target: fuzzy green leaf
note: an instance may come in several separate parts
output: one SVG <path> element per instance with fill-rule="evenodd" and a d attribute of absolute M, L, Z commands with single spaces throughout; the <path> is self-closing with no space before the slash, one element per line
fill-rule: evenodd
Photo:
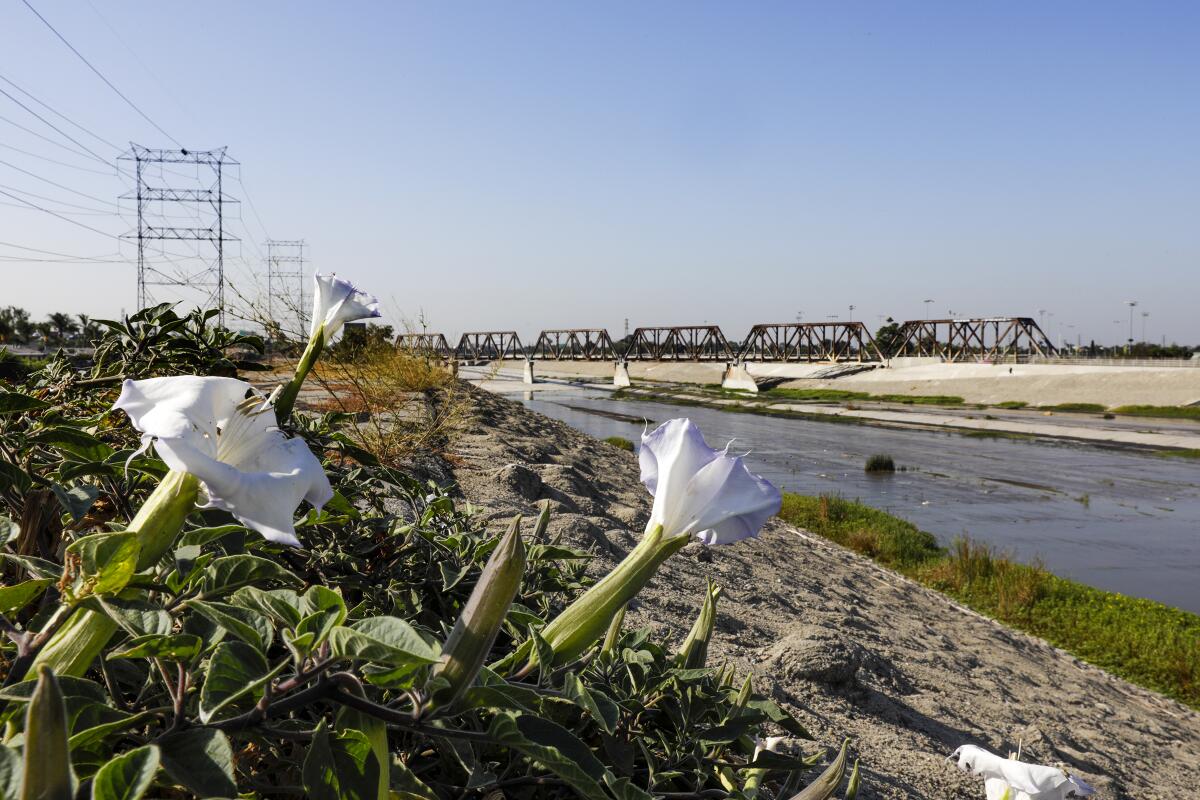
<path fill-rule="evenodd" d="M 265 683 L 278 673 L 287 662 L 271 670 L 261 652 L 242 642 L 228 641 L 218 645 L 210 658 L 203 686 L 200 695 L 200 717 L 202 722 L 208 723 L 221 711 L 231 707 L 242 698 L 260 698 Z"/>
<path fill-rule="evenodd" d="M 122 590 L 132 577 L 135 571 L 140 551 L 140 545 L 136 533 L 128 531 L 113 533 L 104 533 L 88 535 L 72 543 L 67 549 L 68 557 L 78 558 L 77 566 L 71 575 L 70 597 L 79 598 L 91 595 L 114 594 Z"/>
<path fill-rule="evenodd" d="M 12 586 L 0 587 L 0 614 L 8 614 L 23 608 L 40 595 L 48 585 L 54 582 L 51 578 L 26 581 Z"/>
<path fill-rule="evenodd" d="M 306 796 L 312 800 L 378 800 L 381 767 L 366 735 L 358 730 L 348 729 L 336 735 L 322 728 L 315 736 L 304 761 L 302 775 Z"/>
<path fill-rule="evenodd" d="M 48 667 L 42 666 L 26 711 L 23 779 L 21 800 L 72 800 L 74 791 L 68 741 L 67 712 L 63 694 L 53 673 Z"/>
<path fill-rule="evenodd" d="M 200 653 L 203 643 L 199 637 L 191 634 L 152 634 L 138 637 L 130 641 L 124 649 L 108 654 L 107 659 L 158 658 L 181 662 L 189 662 Z"/>
<path fill-rule="evenodd" d="M 163 735 L 158 741 L 163 768 L 172 779 L 200 797 L 217 798 L 231 798 L 237 796 L 237 788 L 232 774 L 233 753 L 228 739 L 224 733 L 210 728 L 192 728 Z"/>
<path fill-rule="evenodd" d="M 273 636 L 273 630 L 268 620 L 256 611 L 225 603 L 197 601 L 190 601 L 189 607 L 229 633 L 250 645 L 260 652 L 265 651 Z"/>
<path fill-rule="evenodd" d="M 22 774 L 22 757 L 19 752 L 4 745 L 0 745 L 0 799 L 5 800 L 15 800 L 19 797 Z"/>
<path fill-rule="evenodd" d="M 402 666 L 424 663 L 434 663 L 439 657 L 439 649 L 426 643 L 409 624 L 396 617 L 371 617 L 355 623 L 349 627 L 337 627 L 330 633 L 329 640 L 332 654 L 338 656 L 389 666 Z"/>
<path fill-rule="evenodd" d="M 247 554 L 239 554 L 216 559 L 205 569 L 203 581 L 203 592 L 209 597 L 231 593 L 244 586 L 271 581 L 288 584 L 300 584 L 299 579 L 275 562 L 260 557 Z"/>
<path fill-rule="evenodd" d="M 15 392 L 0 391 L 0 415 L 29 412 L 48 408 L 49 404 L 28 395 Z"/>
<path fill-rule="evenodd" d="M 92 787 L 92 800 L 137 800 L 142 797 L 152 784 L 159 765 L 160 757 L 158 746 L 148 745 L 124 753 L 114 758 L 104 765 L 95 775 Z"/>
<path fill-rule="evenodd" d="M 510 712 L 502 712 L 493 718 L 488 733 L 492 738 L 541 765 L 565 781 L 586 800 L 610 800 L 602 785 L 607 771 L 590 749 L 571 732 L 550 720 L 527 715 L 517 715 Z"/>
<path fill-rule="evenodd" d="M 836 792 L 844 774 L 846 765 L 849 740 L 845 740 L 837 757 L 813 782 L 799 793 L 793 796 L 790 800 L 827 800 Z"/>

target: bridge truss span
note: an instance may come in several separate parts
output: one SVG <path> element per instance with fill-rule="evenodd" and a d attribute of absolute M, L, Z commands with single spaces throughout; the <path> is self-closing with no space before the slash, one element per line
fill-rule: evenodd
<path fill-rule="evenodd" d="M 718 325 L 699 326 L 640 327 L 635 330 L 625 356 L 627 360 L 648 361 L 731 361 L 735 355 Z"/>
<path fill-rule="evenodd" d="M 532 353 L 533 359 L 551 360 L 594 361 L 615 361 L 616 353 L 609 335 L 606 329 L 582 329 L 554 329 L 541 331 Z"/>
<path fill-rule="evenodd" d="M 484 331 L 463 333 L 453 354 L 462 361 L 482 362 L 509 359 L 526 359 L 527 357 L 518 335 L 515 331 Z"/>
<path fill-rule="evenodd" d="M 440 333 L 402 333 L 397 337 L 396 344 L 399 348 L 422 356 L 442 358 L 450 358 L 452 352 L 444 335 Z"/>
<path fill-rule="evenodd" d="M 899 347 L 895 355 L 902 357 L 938 357 L 948 362 L 978 361 L 983 362 L 1022 360 L 1034 356 L 1046 357 L 1056 355 L 1056 349 L 1034 319 L 1027 317 L 992 317 L 988 318 L 915 320 L 905 321 L 898 330 Z"/>
<path fill-rule="evenodd" d="M 830 322 L 826 323 L 795 323 L 759 324 L 752 327 L 738 355 L 740 361 L 777 362 L 810 362 L 883 361 L 883 356 L 866 326 L 860 322 Z"/>

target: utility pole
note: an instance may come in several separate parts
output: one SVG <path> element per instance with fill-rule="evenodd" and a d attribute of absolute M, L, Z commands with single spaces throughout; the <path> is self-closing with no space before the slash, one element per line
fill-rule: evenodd
<path fill-rule="evenodd" d="M 1131 349 L 1134 341 L 1132 333 L 1133 329 L 1133 309 L 1138 305 L 1138 301 L 1134 300 L 1129 300 L 1125 303 L 1129 306 L 1129 336 L 1127 342 L 1127 353 Z"/>
<path fill-rule="evenodd" d="M 137 244 L 137 300 L 139 308 L 145 308 L 155 302 L 150 286 L 170 286 L 208 292 L 202 304 L 219 309 L 219 325 L 225 326 L 225 290 L 224 243 L 237 239 L 224 231 L 224 205 L 239 202 L 223 192 L 224 167 L 239 165 L 237 161 L 227 156 L 225 147 L 207 151 L 151 149 L 132 143 L 129 151 L 119 156 L 119 160 L 133 161 L 135 168 L 135 189 L 122 195 L 121 199 L 134 199 L 137 205 L 137 229 L 121 238 L 135 239 Z M 163 252 L 164 259 L 172 263 L 174 270 L 167 272 L 147 257 L 147 244 L 154 241 L 189 241 L 210 243 L 215 252 L 213 257 L 181 256 L 200 260 L 200 267 L 187 267 Z M 196 218 L 196 227 L 178 227 L 167 224 L 156 224 L 157 218 L 167 222 L 171 216 L 164 213 L 166 203 L 191 204 Z M 166 164 L 195 165 L 198 176 L 191 187 L 168 185 L 167 176 L 181 174 L 162 168 Z M 211 181 L 206 188 L 196 188 L 196 183 L 205 186 L 207 173 L 211 169 Z M 150 185 L 151 176 L 160 184 Z"/>
<path fill-rule="evenodd" d="M 936 302 L 932 299 L 924 299 L 925 309 L 925 318 L 929 320 L 929 310 L 930 304 Z"/>
<path fill-rule="evenodd" d="M 268 316 L 271 323 L 279 325 L 280 319 L 294 315 L 299 327 L 299 335 L 303 336 L 308 330 L 308 306 L 305 301 L 306 269 L 305 240 L 266 240 L 266 251 Z"/>
<path fill-rule="evenodd" d="M 853 303 L 848 306 L 849 312 L 848 322 L 853 323 L 853 313 L 856 307 Z"/>
<path fill-rule="evenodd" d="M 1146 333 L 1146 323 L 1147 319 L 1150 315 L 1150 312 L 1146 311 L 1141 312 L 1142 321 L 1141 342 L 1145 343 L 1147 342 Z"/>

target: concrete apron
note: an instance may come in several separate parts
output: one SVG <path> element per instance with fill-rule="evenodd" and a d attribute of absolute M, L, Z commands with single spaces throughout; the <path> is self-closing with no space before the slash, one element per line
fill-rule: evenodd
<path fill-rule="evenodd" d="M 721 383 L 723 389 L 740 390 L 758 394 L 758 385 L 753 378 L 747 371 L 745 365 L 736 360 L 727 364 Z"/>

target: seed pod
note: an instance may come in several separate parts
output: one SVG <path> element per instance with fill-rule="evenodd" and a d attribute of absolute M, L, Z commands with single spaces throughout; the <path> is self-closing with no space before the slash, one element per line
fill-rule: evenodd
<path fill-rule="evenodd" d="M 441 679 L 447 683 L 436 688 L 431 699 L 435 707 L 451 706 L 473 682 L 488 655 L 522 580 L 525 564 L 525 551 L 520 532 L 521 517 L 517 516 L 485 566 L 460 616 L 443 646 L 441 659 L 431 672 L 430 681 Z"/>
<path fill-rule="evenodd" d="M 37 685 L 28 704 L 25 728 L 24 767 L 21 800 L 72 800 L 74 793 L 71 767 L 65 704 L 62 692 L 52 670 L 43 665 L 39 670 Z"/>
<path fill-rule="evenodd" d="M 705 667 L 708 646 L 714 628 L 716 616 L 716 602 L 722 590 L 710 580 L 707 584 L 706 592 L 702 608 L 681 648 L 676 660 L 678 666 L 685 669 L 695 669 Z"/>

